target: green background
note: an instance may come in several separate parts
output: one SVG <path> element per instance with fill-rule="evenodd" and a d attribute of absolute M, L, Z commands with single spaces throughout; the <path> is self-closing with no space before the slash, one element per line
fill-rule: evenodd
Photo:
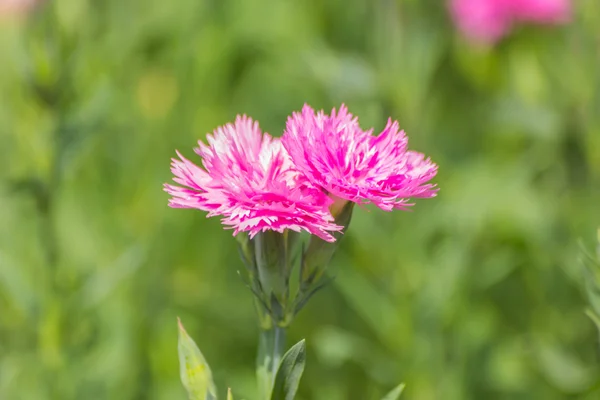
<path fill-rule="evenodd" d="M 196 141 L 242 112 L 253 116 L 269 133 L 281 134 L 287 116 L 305 103 L 328 110 L 345 102 L 365 127 L 380 130 L 391 115 L 409 134 L 411 148 L 425 153 L 439 164 L 439 197 L 418 201 L 412 212 L 386 213 L 371 206 L 355 210 L 352 224 L 333 263 L 334 283 L 314 297 L 296 319 L 289 333 L 290 343 L 306 337 L 308 349 L 307 369 L 300 387 L 300 400 L 377 399 L 400 382 L 406 382 L 405 399 L 600 399 L 598 332 L 584 311 L 588 303 L 582 285 L 579 240 L 591 250 L 600 218 L 600 3 L 595 0 L 577 0 L 572 24 L 564 27 L 519 26 L 502 42 L 487 48 L 471 44 L 454 30 L 444 1 L 254 0 L 57 0 L 44 4 L 28 18 L 0 17 L 0 398 L 7 400 L 50 399 L 185 399 L 178 372 L 176 319 L 179 315 L 211 365 L 221 395 L 231 385 L 237 398 L 255 399 L 254 360 L 258 332 L 251 295 L 236 274 L 241 267 L 231 233 L 197 210 L 169 209 L 162 184 L 171 180 L 169 164 L 176 148 L 191 159 Z"/>

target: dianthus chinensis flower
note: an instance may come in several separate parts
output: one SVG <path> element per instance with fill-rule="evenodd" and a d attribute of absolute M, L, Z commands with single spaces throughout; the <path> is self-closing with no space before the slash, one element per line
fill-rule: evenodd
<path fill-rule="evenodd" d="M 571 14 L 571 0 L 450 0 L 450 8 L 454 21 L 464 34 L 473 40 L 481 42 L 492 43 L 497 41 L 504 36 L 509 33 L 515 23 L 559 24 L 568 22 Z"/>
<path fill-rule="evenodd" d="M 320 190 L 309 183 L 295 168 L 279 139 L 261 132 L 258 123 L 245 116 L 238 116 L 233 124 L 229 123 L 215 130 L 213 135 L 207 135 L 208 146 L 200 141 L 195 151 L 202 159 L 203 169 L 177 153 L 180 159 L 172 158 L 172 170 L 174 181 L 184 187 L 165 184 L 165 190 L 172 196 L 168 205 L 177 208 L 194 208 L 209 212 L 208 217 L 220 215 L 224 225 L 234 229 L 234 235 L 245 230 L 252 237 L 258 233 L 270 230 L 281 232 L 287 229 L 298 231 L 305 230 L 329 242 L 336 240 L 329 232 L 343 229 L 333 223 L 333 218 L 328 210 L 331 200 Z"/>
<path fill-rule="evenodd" d="M 334 108 L 329 116 L 322 111 L 316 113 L 310 106 L 305 105 L 300 113 L 294 113 L 288 120 L 282 143 L 289 153 L 295 165 L 314 185 L 319 186 L 335 197 L 358 203 L 372 203 L 384 210 L 405 209 L 410 205 L 410 198 L 427 198 L 435 196 L 437 192 L 435 185 L 428 183 L 437 173 L 437 165 L 420 153 L 407 150 L 408 140 L 396 121 L 389 120 L 384 130 L 377 136 L 372 136 L 372 129 L 363 132 L 357 120 L 343 104 L 338 112 Z"/>
<path fill-rule="evenodd" d="M 0 0 L 0 18 L 7 16 L 18 16 L 26 13 L 32 10 L 37 5 L 43 1 L 41 0 Z"/>

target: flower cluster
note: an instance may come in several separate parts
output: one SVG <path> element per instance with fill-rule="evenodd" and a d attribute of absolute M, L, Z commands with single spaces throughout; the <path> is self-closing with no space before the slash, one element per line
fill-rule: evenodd
<path fill-rule="evenodd" d="M 451 0 L 450 7 L 455 22 L 461 31 L 468 37 L 476 41 L 488 43 L 495 42 L 507 34 L 515 23 L 557 24 L 566 22 L 570 19 L 571 7 L 570 0 Z"/>
<path fill-rule="evenodd" d="M 200 142 L 195 151 L 202 159 L 203 169 L 179 154 L 172 161 L 173 180 L 181 186 L 165 184 L 165 189 L 172 197 L 169 203 L 171 207 L 200 209 L 208 212 L 208 216 L 222 216 L 222 224 L 234 229 L 234 234 L 247 231 L 251 238 L 260 232 L 269 230 L 280 232 L 285 230 L 306 231 L 328 242 L 336 240 L 332 234 L 344 228 L 336 224 L 331 211 L 335 204 L 350 202 L 361 204 L 371 203 L 384 210 L 405 209 L 411 205 L 410 199 L 434 197 L 437 191 L 436 186 L 428 182 L 436 175 L 437 166 L 422 154 L 407 149 L 408 139 L 395 121 L 389 120 L 384 130 L 377 136 L 372 136 L 372 130 L 362 131 L 357 119 L 342 105 L 337 112 L 334 108 L 330 115 L 315 111 L 306 104 L 300 113 L 295 113 L 288 119 L 285 131 L 281 139 L 262 133 L 257 122 L 245 116 L 238 116 L 234 122 L 218 128 L 212 135 L 207 135 L 207 144 Z"/>

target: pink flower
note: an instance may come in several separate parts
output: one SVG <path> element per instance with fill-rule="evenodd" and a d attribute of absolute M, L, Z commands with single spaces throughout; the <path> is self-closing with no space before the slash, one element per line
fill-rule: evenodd
<path fill-rule="evenodd" d="M 453 18 L 458 27 L 467 37 L 484 42 L 494 42 L 507 33 L 511 27 L 512 19 L 511 6 L 512 0 L 452 0 L 450 5 Z"/>
<path fill-rule="evenodd" d="M 280 140 L 262 133 L 257 123 L 245 116 L 238 116 L 235 121 L 215 130 L 213 135 L 207 135 L 208 146 L 199 141 L 199 147 L 194 150 L 202 159 L 203 169 L 178 154 L 179 159 L 172 159 L 172 171 L 175 176 L 174 181 L 184 187 L 165 184 L 165 191 L 172 195 L 168 205 L 177 208 L 196 208 L 208 212 L 208 217 L 221 215 L 223 224 L 234 229 L 234 235 L 245 230 L 251 237 L 267 230 L 282 232 L 286 229 L 297 231 L 305 230 L 330 242 L 335 240 L 328 231 L 338 231 L 342 228 L 334 224 L 328 207 L 331 202 L 322 192 L 308 183 L 294 167 Z"/>
<path fill-rule="evenodd" d="M 569 21 L 571 14 L 571 7 L 570 0 L 513 0 L 513 11 L 516 19 L 526 22 L 531 22 L 552 24 L 559 23 L 565 23 Z"/>
<path fill-rule="evenodd" d="M 515 23 L 526 22 L 546 24 L 566 23 L 570 17 L 570 0 L 450 0 L 450 10 L 455 22 L 459 28 L 465 35 L 473 40 L 488 43 L 492 43 L 509 33 Z"/>
<path fill-rule="evenodd" d="M 423 154 L 407 150 L 408 139 L 395 121 L 389 120 L 384 130 L 377 136 L 372 136 L 372 130 L 364 131 L 360 128 L 357 118 L 353 117 L 343 104 L 337 113 L 334 108 L 329 116 L 322 111 L 316 114 L 310 106 L 305 105 L 301 113 L 294 113 L 288 120 L 282 143 L 289 153 L 298 170 L 302 172 L 313 185 L 320 186 L 335 197 L 358 203 L 372 203 L 384 210 L 405 209 L 409 206 L 409 198 L 427 198 L 435 196 L 437 191 L 435 185 L 427 183 L 437 174 L 437 166 L 428 159 Z"/>
<path fill-rule="evenodd" d="M 42 2 L 40 0 L 0 0 L 0 16 L 4 16 L 19 15 L 24 14 L 30 11 L 37 5 Z"/>

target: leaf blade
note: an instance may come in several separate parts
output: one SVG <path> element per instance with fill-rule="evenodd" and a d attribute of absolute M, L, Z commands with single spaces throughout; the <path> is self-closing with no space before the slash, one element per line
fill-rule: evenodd
<path fill-rule="evenodd" d="M 400 397 L 405 387 L 405 385 L 406 384 L 402 383 L 397 386 L 391 391 L 382 398 L 382 400 L 398 400 Z"/>
<path fill-rule="evenodd" d="M 283 357 L 276 375 L 272 393 L 271 400 L 293 400 L 295 396 L 304 370 L 306 358 L 306 351 L 305 340 L 303 339 L 290 348 Z"/>
<path fill-rule="evenodd" d="M 193 339 L 188 335 L 179 318 L 178 319 L 178 325 L 179 329 L 178 338 L 178 351 L 180 366 L 180 374 L 181 380 L 188 394 L 189 400 L 210 400 L 217 399 L 215 386 L 212 378 L 212 374 L 208 364 Z"/>

